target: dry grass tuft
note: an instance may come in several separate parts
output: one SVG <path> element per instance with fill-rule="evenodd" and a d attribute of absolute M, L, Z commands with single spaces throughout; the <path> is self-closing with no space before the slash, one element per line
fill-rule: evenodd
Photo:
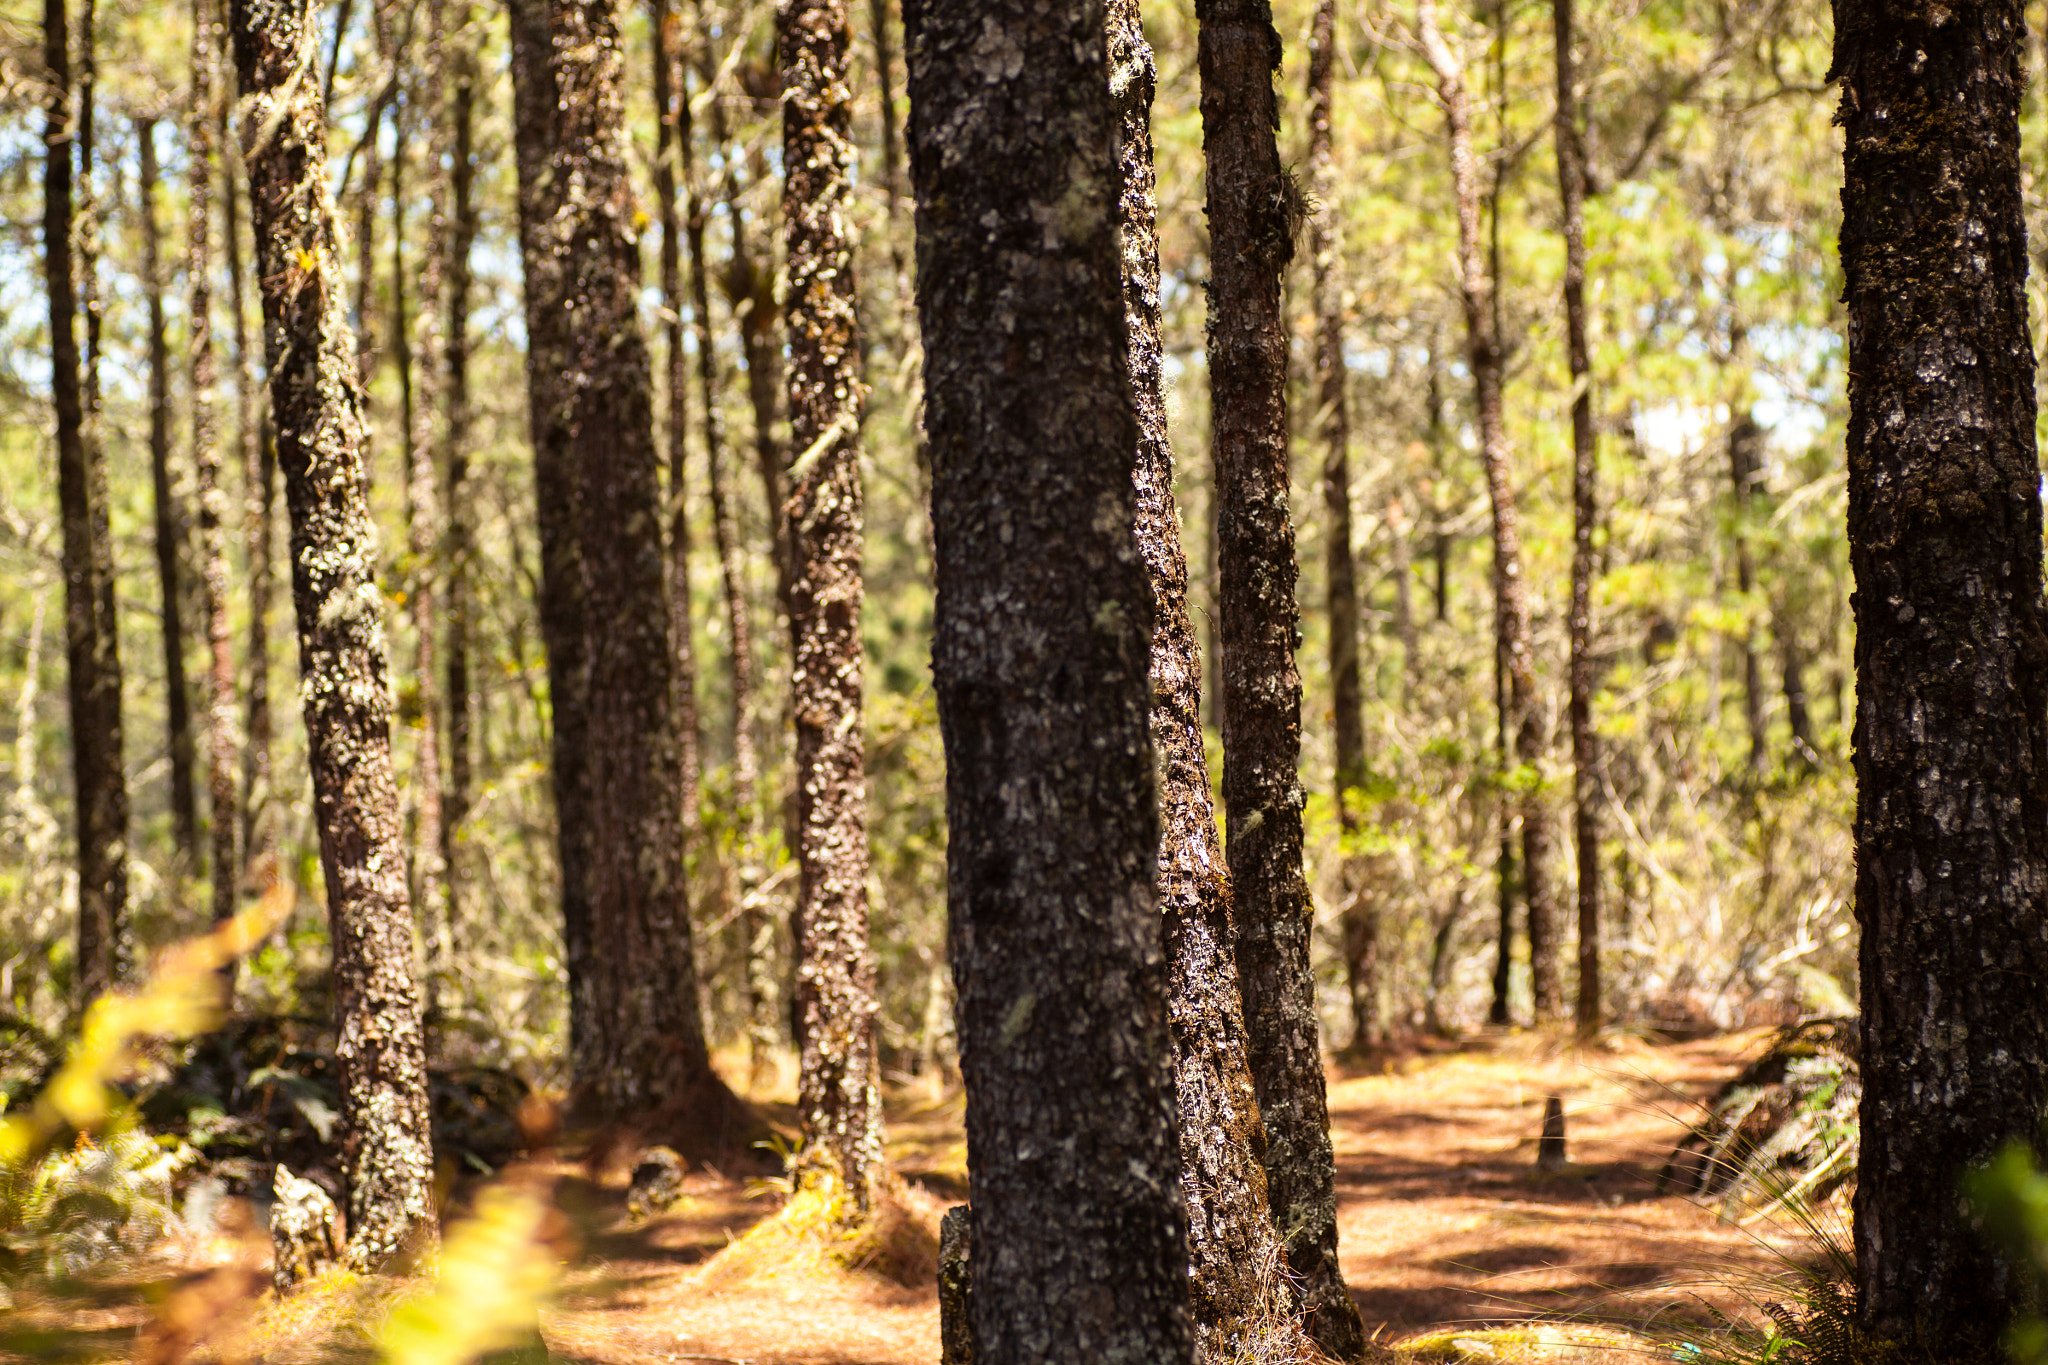
<path fill-rule="evenodd" d="M 756 1224 L 709 1260 L 696 1275 L 704 1289 L 726 1291 L 756 1287 L 768 1282 L 844 1277 L 875 1278 L 905 1289 L 923 1289 L 935 1283 L 938 1260 L 938 1222 L 944 1208 L 935 1197 L 890 1172 L 878 1177 L 872 1215 L 862 1223 L 850 1224 L 844 1193 L 825 1182 L 807 1183 L 789 1195 L 780 1211 Z"/>

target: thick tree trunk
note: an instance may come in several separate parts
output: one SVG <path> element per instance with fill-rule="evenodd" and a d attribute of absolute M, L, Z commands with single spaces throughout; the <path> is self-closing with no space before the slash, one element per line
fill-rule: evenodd
<path fill-rule="evenodd" d="M 215 411 L 217 364 L 213 347 L 211 210 L 214 186 L 217 58 L 220 40 L 215 6 L 207 0 L 195 0 L 187 133 L 189 195 L 186 240 L 192 450 L 197 489 L 201 585 L 208 646 L 208 772 L 213 920 L 218 923 L 234 915 L 244 869 L 238 857 L 240 817 L 237 801 L 238 732 L 236 675 L 228 599 L 226 528 L 228 513 Z"/>
<path fill-rule="evenodd" d="M 1236 898 L 1236 947 L 1253 1076 L 1267 1137 L 1265 1160 L 1271 1209 L 1298 1285 L 1305 1324 L 1320 1349 L 1343 1360 L 1363 1351 L 1362 1328 L 1338 1266 L 1334 1171 L 1309 952 L 1313 911 L 1303 871 L 1303 790 L 1298 779 L 1301 683 L 1294 656 L 1298 622 L 1294 538 L 1290 512 L 1286 397 L 1287 335 L 1281 308 L 1281 279 L 1304 208 L 1301 191 L 1281 168 L 1275 138 L 1278 116 L 1273 80 L 1282 54 L 1267 0 L 1198 0 L 1199 52 L 1210 235 L 1209 345 L 1216 482 L 1227 855 Z"/>
<path fill-rule="evenodd" d="M 925 340 L 937 582 L 934 671 L 947 762 L 948 894 L 974 1215 L 972 1336 L 980 1365 L 1102 1360 L 1192 1361 L 1164 957 L 1154 897 L 1159 824 L 1148 725 L 1151 596 L 1133 532 L 1135 427 L 1119 292 L 1117 114 L 1110 97 L 1102 8 L 1089 0 L 1026 7 L 969 0 L 909 0 L 904 9 L 911 103 L 909 142 L 917 198 L 919 306 Z"/>
<path fill-rule="evenodd" d="M 688 563 L 691 549 L 687 488 L 689 362 L 684 340 L 686 303 L 681 274 L 682 223 L 678 213 L 677 165 L 689 157 L 677 144 L 689 138 L 691 124 L 681 51 L 680 20 L 667 0 L 652 0 L 653 91 L 657 115 L 656 190 L 661 231 L 659 266 L 663 301 L 668 419 L 667 448 L 669 557 L 668 584 L 671 629 L 676 663 L 677 736 L 682 774 L 680 800 L 686 854 L 697 838 L 701 823 L 702 747 L 697 701 L 693 617 Z"/>
<path fill-rule="evenodd" d="M 868 940 L 866 809 L 862 717 L 864 654 L 861 641 L 863 509 L 859 439 L 862 396 L 852 237 L 849 232 L 854 156 L 848 58 L 851 38 L 844 0 L 782 0 L 778 20 L 783 96 L 784 217 L 788 265 L 789 406 L 794 450 L 785 533 L 792 559 L 789 598 L 801 882 L 795 940 L 800 1112 L 805 1137 L 860 1212 L 867 1210 L 882 1151 L 874 963 Z"/>
<path fill-rule="evenodd" d="M 1498 324 L 1495 280 L 1481 248 L 1480 193 L 1463 64 L 1439 28 L 1434 0 L 1417 0 L 1418 29 L 1424 53 L 1437 77 L 1439 98 L 1446 115 L 1459 229 L 1459 270 L 1476 409 L 1493 518 L 1496 643 L 1505 685 L 1501 690 L 1501 729 L 1512 738 L 1521 791 L 1515 803 L 1523 827 L 1519 883 L 1527 913 L 1534 1009 L 1539 1021 L 1555 1017 L 1561 1006 L 1555 918 L 1548 873 L 1550 830 L 1538 769 L 1542 756 L 1542 724 L 1537 705 L 1526 587 L 1522 575 L 1519 522 L 1502 403 L 1504 358 Z M 1501 959 L 1505 968 L 1509 917 L 1507 840 L 1503 839 Z M 1496 990 L 1496 1022 L 1505 1022 L 1505 994 Z"/>
<path fill-rule="evenodd" d="M 348 1194 L 349 1262 L 364 1271 L 433 1241 L 434 1207 L 421 1005 L 404 868 L 403 834 L 390 748 L 391 692 L 376 578 L 375 545 L 362 479 L 365 437 L 351 331 L 344 311 L 338 236 L 328 178 L 326 121 L 318 85 L 301 78 L 316 32 L 307 0 L 231 0 L 232 41 L 241 82 L 242 148 L 247 166 L 268 343 L 272 408 L 292 525 L 293 585 L 299 628 L 303 706 L 331 928 Z"/>
<path fill-rule="evenodd" d="M 711 1069 L 700 1010 L 682 856 L 670 641 L 660 521 L 659 461 L 653 435 L 651 364 L 636 314 L 639 276 L 623 110 L 623 53 L 616 0 L 518 0 L 512 8 L 529 333 L 547 340 L 528 354 L 538 447 L 548 447 L 544 498 L 566 477 L 576 486 L 574 523 L 556 527 L 555 573 L 573 562 L 580 570 L 581 691 L 587 842 L 581 853 L 588 921 L 582 962 L 585 1029 L 576 1080 L 586 1099 L 613 1115 L 661 1109 L 677 1143 L 697 1152 L 743 1143 L 751 1117 Z"/>
<path fill-rule="evenodd" d="M 44 0 L 44 29 L 47 96 L 43 236 L 51 334 L 52 379 L 66 610 L 66 638 L 78 852 L 77 1000 L 81 1006 L 114 984 L 123 974 L 129 802 L 122 762 L 121 676 L 114 608 L 113 566 L 105 464 L 96 429 L 88 423 L 91 384 L 81 365 L 76 325 L 81 308 L 74 272 L 73 159 L 79 150 L 70 73 L 69 22 L 65 0 Z"/>
<path fill-rule="evenodd" d="M 162 254 L 155 200 L 159 174 L 155 143 L 156 119 L 138 119 L 136 123 L 144 286 L 147 299 L 150 412 L 149 442 L 153 500 L 155 552 L 161 603 L 161 635 L 165 673 L 165 709 L 173 840 L 186 871 L 196 873 L 199 867 L 197 807 L 194 770 L 196 753 L 185 664 L 184 594 L 180 584 L 184 517 L 176 499 L 171 464 L 169 353 L 165 324 Z"/>
<path fill-rule="evenodd" d="M 468 475 L 470 409 L 468 332 L 473 271 L 469 261 L 480 229 L 475 197 L 474 132 L 476 95 L 480 75 L 475 36 L 470 32 L 475 7 L 463 0 L 447 40 L 453 45 L 448 58 L 453 84 L 451 104 L 450 231 L 446 251 L 443 338 L 445 365 L 445 534 L 442 563 L 446 578 L 447 783 L 442 796 L 442 831 L 447 931 L 454 942 L 463 939 L 466 869 L 459 857 L 472 804 L 472 728 L 470 658 L 473 600 L 470 576 L 475 542 Z"/>
<path fill-rule="evenodd" d="M 1231 890 L 1213 808 L 1200 719 L 1201 660 L 1188 608 L 1188 571 L 1180 539 L 1165 399 L 1151 111 L 1157 76 L 1136 0 L 1109 0 L 1110 85 L 1121 115 L 1123 298 L 1138 435 L 1135 473 L 1137 538 L 1151 585 L 1153 607 L 1151 736 L 1158 759 L 1160 834 L 1157 867 L 1168 967 L 1168 1001 L 1180 1125 L 1181 1192 L 1188 1214 L 1189 1281 L 1197 1359 L 1218 1362 L 1283 1355 L 1295 1329 L 1260 1154 L 1266 1142 L 1255 1099 L 1236 963 Z"/>
<path fill-rule="evenodd" d="M 1856 588 L 1855 830 L 1863 1019 L 1863 1162 L 1854 1204 L 1859 1316 L 1872 1332 L 1913 1341 L 1944 1360 L 1990 1354 L 1997 1333 L 2029 1294 L 1972 1224 L 1955 1192 L 1960 1174 L 2010 1141 L 2037 1142 L 2048 1078 L 2048 684 L 2048 622 L 2044 620 L 2034 361 L 2029 343 L 2018 121 L 2025 22 L 2018 0 L 1944 11 L 1897 0 L 1841 0 L 1833 67 L 1844 88 L 1837 120 L 1845 130 L 1842 253 L 1849 338 L 1848 527 Z"/>
<path fill-rule="evenodd" d="M 1569 710 L 1574 769 L 1574 811 L 1577 872 L 1578 982 L 1575 1021 L 1581 1036 L 1596 1033 L 1602 1024 L 1599 837 L 1600 833 L 1598 754 L 1592 715 L 1592 583 L 1595 570 L 1594 534 L 1597 523 L 1597 471 L 1585 305 L 1584 168 L 1577 125 L 1572 0 L 1553 0 L 1557 105 L 1554 126 L 1566 259 L 1563 295 L 1566 316 L 1568 361 L 1574 384 L 1572 416 L 1574 536 L 1569 613 Z"/>

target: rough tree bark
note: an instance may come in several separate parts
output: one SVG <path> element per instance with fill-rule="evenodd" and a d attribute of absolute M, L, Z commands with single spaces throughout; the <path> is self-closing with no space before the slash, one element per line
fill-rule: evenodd
<path fill-rule="evenodd" d="M 1168 964 L 1168 1015 L 1173 1040 L 1183 1200 L 1188 1212 L 1189 1286 L 1197 1359 L 1217 1362 L 1285 1356 L 1298 1340 L 1260 1157 L 1265 1145 L 1250 1066 L 1236 962 L 1231 888 L 1215 820 L 1200 718 L 1201 659 L 1188 608 L 1188 569 L 1181 543 L 1165 399 L 1151 109 L 1157 80 L 1152 51 L 1144 36 L 1138 0 L 1108 0 L 1110 84 L 1121 118 L 1123 299 L 1137 427 L 1135 528 L 1153 599 L 1151 736 L 1157 755 L 1161 828 L 1157 864 L 1161 916 Z"/>
<path fill-rule="evenodd" d="M 682 775 L 680 800 L 686 856 L 695 840 L 701 824 L 702 746 L 696 692 L 696 666 L 689 567 L 691 547 L 687 491 L 689 361 L 684 341 L 686 304 L 681 275 L 682 226 L 677 203 L 677 163 L 686 156 L 676 145 L 689 136 L 690 118 L 681 55 L 680 20 L 668 0 L 652 0 L 653 93 L 657 116 L 655 183 L 661 233 L 659 264 L 661 293 L 664 301 L 665 379 L 668 400 L 667 479 L 669 549 L 668 584 L 671 631 L 675 651 L 677 738 Z"/>
<path fill-rule="evenodd" d="M 1502 402 L 1504 356 L 1498 326 L 1494 280 L 1481 245 L 1480 192 L 1463 64 L 1439 28 L 1434 0 L 1417 0 L 1418 29 L 1424 53 L 1437 78 L 1439 98 L 1446 116 L 1459 229 L 1459 269 L 1468 353 L 1493 520 L 1496 645 L 1504 680 L 1500 705 L 1502 733 L 1513 736 L 1514 755 L 1522 772 L 1518 806 L 1522 829 L 1520 885 L 1527 913 L 1535 1012 L 1539 1021 L 1555 1017 L 1562 1003 L 1556 968 L 1555 910 L 1549 887 L 1550 828 L 1536 769 L 1542 755 L 1542 727 L 1537 705 L 1526 587 L 1522 576 L 1519 523 Z M 1504 866 L 1502 915 L 1504 928 L 1509 914 Z"/>
<path fill-rule="evenodd" d="M 1320 214 L 1309 221 L 1316 337 L 1314 358 L 1318 433 L 1324 443 L 1323 488 L 1327 538 L 1326 559 L 1335 768 L 1334 788 L 1341 829 L 1347 837 L 1357 833 L 1360 813 L 1354 795 L 1366 776 L 1359 652 L 1359 608 L 1354 561 L 1348 448 L 1350 435 L 1343 350 L 1342 302 L 1335 276 L 1338 263 L 1337 235 Z M 1348 853 L 1341 859 L 1342 913 L 1350 987 L 1362 1027 L 1354 1030 L 1353 1047 L 1377 1042 L 1378 993 L 1377 966 L 1378 915 L 1375 900 L 1361 883 L 1366 873 L 1362 860 Z M 1336 192 L 1331 141 L 1332 87 L 1336 39 L 1336 0 L 1320 0 L 1311 31 L 1308 80 L 1308 172 L 1310 193 L 1327 203 Z"/>
<path fill-rule="evenodd" d="M 1944 9 L 1905 0 L 1839 0 L 1834 60 L 1845 139 L 1842 252 L 1849 339 L 1848 528 L 1856 589 L 1855 830 L 1863 1017 L 1862 1172 L 1854 1200 L 1859 1316 L 1874 1333 L 1911 1341 L 1941 1359 L 1988 1357 L 2024 1289 L 1974 1228 L 1955 1192 L 1960 1173 L 2010 1141 L 2036 1142 L 2048 1082 L 2048 800 L 2048 627 L 2042 599 L 2042 529 L 2018 131 L 2025 21 L 2019 0 Z"/>
<path fill-rule="evenodd" d="M 1569 710 L 1574 769 L 1574 809 L 1577 875 L 1578 982 L 1575 1022 L 1581 1035 L 1596 1034 L 1602 1023 L 1598 752 L 1592 717 L 1592 582 L 1595 569 L 1594 533 L 1597 523 L 1597 471 L 1584 295 L 1585 265 L 1584 214 L 1585 172 L 1577 123 L 1577 99 L 1572 46 L 1574 39 L 1572 0 L 1552 0 L 1557 98 L 1554 126 L 1566 259 L 1563 295 L 1566 317 L 1568 362 L 1574 386 L 1572 408 L 1574 538 L 1569 607 Z"/>
<path fill-rule="evenodd" d="M 1300 189 L 1280 165 L 1275 135 L 1279 115 L 1273 81 L 1282 53 L 1267 0 L 1198 0 L 1199 58 L 1210 236 L 1209 345 L 1218 527 L 1219 609 L 1227 853 L 1236 899 L 1236 951 L 1257 1101 L 1266 1131 L 1269 1202 L 1298 1286 L 1305 1327 L 1322 1351 L 1345 1360 L 1363 1351 L 1363 1330 L 1338 1268 L 1333 1156 L 1309 954 L 1313 911 L 1303 871 L 1303 790 L 1298 778 L 1301 682 L 1294 655 L 1298 621 L 1294 540 L 1289 504 L 1289 438 L 1285 390 L 1289 347 L 1281 308 L 1282 276 L 1306 207 Z"/>
<path fill-rule="evenodd" d="M 228 598 L 228 576 L 225 527 L 228 513 L 215 409 L 218 368 L 213 345 L 212 273 L 213 263 L 211 215 L 216 155 L 214 129 L 219 31 L 216 6 L 209 0 L 195 0 L 187 133 L 189 190 L 186 241 L 192 451 L 197 495 L 201 585 L 208 646 L 208 773 L 213 921 L 222 922 L 234 914 L 244 870 L 238 858 L 240 814 L 237 804 L 238 728 L 236 676 Z"/>
<path fill-rule="evenodd" d="M 317 35 L 308 0 L 231 0 L 231 37 L 241 85 L 241 144 L 247 169 L 268 348 L 272 409 L 292 526 L 293 588 L 299 628 L 303 706 L 330 921 L 348 1190 L 349 1263 L 366 1271 L 433 1241 L 435 1227 L 421 1003 L 405 877 L 403 834 L 390 748 L 391 695 L 376 572 L 376 546 L 362 481 L 365 434 L 353 336 L 347 320 L 326 152 L 327 126 L 318 84 L 302 78 Z"/>
<path fill-rule="evenodd" d="M 529 329 L 547 340 L 528 354 L 537 448 L 548 447 L 543 499 L 566 478 L 576 486 L 573 523 L 555 527 L 554 571 L 581 570 L 576 620 L 580 655 L 586 844 L 581 853 L 587 923 L 582 962 L 585 1028 L 575 1081 L 587 1100 L 614 1115 L 660 1110 L 676 1144 L 696 1153 L 728 1147 L 749 1138 L 750 1116 L 710 1067 L 700 1010 L 682 856 L 670 641 L 660 520 L 659 461 L 653 434 L 651 363 L 637 317 L 639 267 L 623 106 L 624 49 L 616 0 L 517 0 L 513 7 L 514 69 Z"/>
<path fill-rule="evenodd" d="M 78 852 L 77 999 L 80 1007 L 117 982 L 124 969 L 128 796 L 122 762 L 121 676 L 114 606 L 114 578 L 105 463 L 97 432 L 88 422 L 90 382 L 83 373 L 76 326 L 81 310 L 74 264 L 74 157 L 79 151 L 70 60 L 69 17 L 65 0 L 44 0 L 44 39 L 46 86 L 43 238 L 51 334 L 52 380 L 66 611 L 66 643 Z"/>
<path fill-rule="evenodd" d="M 932 459 L 937 592 L 933 666 L 947 763 L 948 899 L 975 1227 L 971 1316 L 976 1360 L 984 1365 L 1103 1360 L 1192 1361 L 1163 950 L 1155 899 L 1158 823 L 1148 722 L 1151 595 L 1133 533 L 1135 426 L 1119 296 L 1117 118 L 1109 90 L 1102 6 L 1089 0 L 1027 5 L 976 0 L 911 0 L 904 6 L 921 324 L 927 343 L 927 428 Z"/>
<path fill-rule="evenodd" d="M 778 22 L 783 98 L 789 407 L 794 450 L 787 509 L 772 508 L 791 550 L 789 592 L 801 882 L 795 924 L 799 1107 L 805 1136 L 861 1213 L 867 1212 L 882 1150 L 874 961 L 870 951 L 866 882 L 868 867 L 862 717 L 864 654 L 861 641 L 863 501 L 858 440 L 863 396 L 850 213 L 854 157 L 848 59 L 851 37 L 844 0 L 781 0 Z"/>
<path fill-rule="evenodd" d="M 169 353 L 165 324 L 163 263 L 155 198 L 159 172 L 155 142 L 157 120 L 136 119 L 144 287 L 147 298 L 150 414 L 149 440 L 154 520 L 154 545 L 161 604 L 161 637 L 165 675 L 165 710 L 173 841 L 186 870 L 196 874 L 199 868 L 198 823 L 194 768 L 196 752 L 185 663 L 184 593 L 181 587 L 184 518 L 176 496 L 171 465 Z"/>

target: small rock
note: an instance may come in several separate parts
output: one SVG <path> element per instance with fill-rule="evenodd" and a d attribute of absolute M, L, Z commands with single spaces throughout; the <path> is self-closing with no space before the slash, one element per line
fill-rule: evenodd
<path fill-rule="evenodd" d="M 328 1193 L 312 1181 L 296 1176 L 281 1163 L 276 1169 L 270 1223 L 274 1252 L 273 1284 L 281 1294 L 340 1261 L 345 1243 L 341 1214 Z"/>
<path fill-rule="evenodd" d="M 627 1210 L 632 1220 L 639 1221 L 667 1210 L 681 1195 L 686 1163 L 680 1155 L 666 1145 L 644 1149 L 636 1159 L 627 1198 Z"/>

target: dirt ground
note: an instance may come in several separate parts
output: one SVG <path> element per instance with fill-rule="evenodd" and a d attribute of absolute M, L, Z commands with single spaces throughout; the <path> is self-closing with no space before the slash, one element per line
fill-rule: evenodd
<path fill-rule="evenodd" d="M 1334 1067 L 1330 1087 L 1344 1269 L 1369 1331 L 1383 1344 L 1539 1321 L 1552 1325 L 1508 1355 L 1558 1360 L 1579 1358 L 1573 1348 L 1539 1349 L 1596 1323 L 1640 1327 L 1738 1309 L 1744 1284 L 1784 1270 L 1785 1258 L 1811 1251 L 1801 1231 L 1768 1223 L 1736 1228 L 1690 1200 L 1657 1192 L 1654 1176 L 1700 1100 L 1762 1046 L 1762 1032 L 1663 1045 L 1630 1040 L 1586 1051 L 1527 1035 L 1487 1035 L 1454 1049 L 1387 1058 L 1370 1067 Z M 585 1207 L 588 1263 L 544 1325 L 552 1354 L 591 1365 L 694 1361 L 834 1365 L 930 1365 L 938 1356 L 937 1296 L 921 1275 L 822 1273 L 810 1258 L 778 1263 L 777 1244 L 737 1239 L 777 1206 L 772 1192 L 713 1171 L 693 1171 L 675 1208 L 637 1228 L 623 1220 L 624 1170 L 564 1190 Z M 943 1207 L 964 1197 L 959 1099 L 904 1092 L 892 1103 L 890 1161 L 910 1182 L 906 1205 L 912 1240 L 929 1236 Z M 1546 1096 L 1564 1101 L 1571 1163 L 1557 1172 L 1537 1172 L 1533 1162 Z"/>

